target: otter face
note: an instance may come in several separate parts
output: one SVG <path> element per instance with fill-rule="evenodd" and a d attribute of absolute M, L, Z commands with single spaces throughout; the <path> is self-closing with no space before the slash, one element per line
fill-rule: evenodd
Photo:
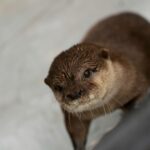
<path fill-rule="evenodd" d="M 114 81 L 113 70 L 108 50 L 96 45 L 90 44 L 80 44 L 70 48 L 70 49 L 62 53 L 56 57 L 51 66 L 47 77 L 44 82 L 52 89 L 56 98 L 60 104 L 66 111 L 72 112 L 81 112 L 96 108 L 102 105 L 108 99 L 107 95 L 111 90 L 113 86 Z"/>

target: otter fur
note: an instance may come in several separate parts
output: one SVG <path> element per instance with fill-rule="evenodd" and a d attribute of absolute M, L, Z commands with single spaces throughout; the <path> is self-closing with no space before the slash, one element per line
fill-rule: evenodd
<path fill-rule="evenodd" d="M 75 150 L 85 150 L 85 147 L 87 136 L 91 121 L 96 117 L 103 115 L 103 114 L 120 108 L 124 109 L 128 104 L 133 103 L 133 104 L 142 99 L 149 86 L 150 82 L 150 25 L 148 21 L 139 15 L 132 13 L 121 13 L 107 18 L 99 22 L 90 30 L 82 41 L 78 44 L 73 46 L 67 50 L 64 51 L 55 58 L 46 77 L 45 82 L 52 90 L 64 113 L 66 127 L 71 138 Z"/>

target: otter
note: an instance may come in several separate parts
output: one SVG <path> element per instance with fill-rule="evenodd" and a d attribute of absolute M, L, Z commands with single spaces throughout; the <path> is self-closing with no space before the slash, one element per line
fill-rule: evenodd
<path fill-rule="evenodd" d="M 150 84 L 150 60 L 149 62 L 150 54 L 150 25 L 148 21 L 139 15 L 133 13 L 126 12 L 113 15 L 99 22 L 90 30 L 79 44 L 73 46 L 56 57 L 52 63 L 47 76 L 44 81 L 52 90 L 56 98 L 59 103 L 63 113 L 66 127 L 72 141 L 75 150 L 85 150 L 87 136 L 90 125 L 93 119 L 106 113 L 120 108 L 124 110 L 128 108 L 129 105 L 133 105 L 142 99 Z"/>

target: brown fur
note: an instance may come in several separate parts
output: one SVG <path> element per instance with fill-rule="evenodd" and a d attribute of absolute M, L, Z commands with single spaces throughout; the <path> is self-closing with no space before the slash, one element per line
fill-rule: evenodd
<path fill-rule="evenodd" d="M 146 91 L 150 83 L 150 66 L 149 62 L 150 52 L 150 23 L 138 15 L 131 13 L 123 13 L 121 14 L 112 16 L 96 24 L 89 32 L 81 43 L 72 47 L 68 50 L 63 52 L 58 56 L 57 56 L 52 64 L 47 77 L 44 82 L 50 86 L 61 106 L 64 113 L 66 126 L 73 143 L 75 150 L 84 150 L 88 131 L 92 119 L 103 114 L 114 110 L 118 108 L 123 108 L 133 101 L 136 101 L 142 97 Z M 93 76 L 87 79 L 83 77 L 86 69 L 91 68 L 92 75 Z M 78 98 L 74 98 L 74 96 L 78 96 Z M 75 92 L 77 94 L 72 96 Z"/>

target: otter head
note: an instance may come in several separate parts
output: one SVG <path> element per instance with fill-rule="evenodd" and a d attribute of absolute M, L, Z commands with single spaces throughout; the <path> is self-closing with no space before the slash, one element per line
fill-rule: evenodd
<path fill-rule="evenodd" d="M 108 50 L 104 48 L 94 44 L 87 44 L 83 43 L 74 46 L 67 50 L 63 52 L 55 58 L 50 68 L 48 75 L 45 80 L 45 82 L 52 90 L 61 107 L 67 111 L 74 113 L 75 112 L 81 112 L 90 110 L 100 106 L 109 101 L 110 97 L 113 93 L 114 73 L 110 55 Z"/>

